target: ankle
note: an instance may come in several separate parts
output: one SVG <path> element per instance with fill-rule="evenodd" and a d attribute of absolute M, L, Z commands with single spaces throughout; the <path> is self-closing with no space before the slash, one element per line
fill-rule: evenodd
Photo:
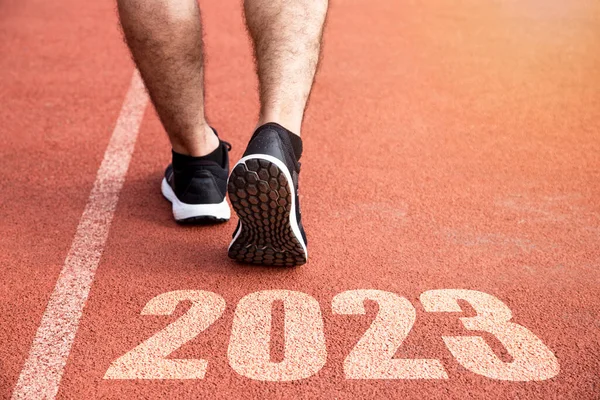
<path fill-rule="evenodd" d="M 219 139 L 212 128 L 207 124 L 202 124 L 191 134 L 181 141 L 175 141 L 171 142 L 173 151 L 180 154 L 195 157 L 201 157 L 209 154 L 219 147 Z"/>
<path fill-rule="evenodd" d="M 228 157 L 228 149 L 224 146 L 220 145 L 215 150 L 208 154 L 203 156 L 193 156 L 181 154 L 173 150 L 172 153 L 172 164 L 175 172 L 182 172 L 190 169 L 192 170 L 199 165 L 199 162 L 205 163 L 208 162 L 212 162 L 219 165 L 224 166 L 226 165 Z"/>

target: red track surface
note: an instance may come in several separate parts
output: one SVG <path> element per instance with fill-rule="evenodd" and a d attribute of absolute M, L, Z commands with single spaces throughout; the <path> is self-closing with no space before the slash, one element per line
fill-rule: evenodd
<path fill-rule="evenodd" d="M 310 263 L 295 270 L 239 266 L 226 258 L 226 248 L 236 221 L 216 227 L 179 227 L 172 220 L 169 205 L 159 194 L 159 181 L 169 156 L 167 140 L 153 112 L 146 114 L 92 288 L 64 372 L 57 398 L 370 398 L 600 398 L 600 202 L 600 7 L 596 1 L 476 0 L 416 2 L 333 0 L 325 37 L 325 54 L 306 119 L 301 195 L 305 223 L 309 236 Z M 0 247 L 0 398 L 11 396 L 70 247 L 134 70 L 121 41 L 112 2 L 10 0 L 0 2 L 0 102 L 1 139 L 0 204 L 2 209 Z M 326 365 L 310 378 L 288 382 L 264 382 L 243 377 L 231 368 L 227 353 L 236 306 L 243 296 L 269 288 L 304 292 L 318 300 L 325 325 Z M 494 334 L 466 330 L 459 318 L 476 314 L 475 308 L 460 300 L 462 313 L 426 312 L 418 296 L 429 289 L 472 289 L 498 297 L 512 310 L 513 321 L 529 329 L 555 355 L 561 370 L 555 377 L 533 383 L 488 378 L 461 366 L 445 345 L 442 336 L 481 336 L 503 362 L 515 361 Z M 257 99 L 250 53 L 237 0 L 203 4 L 207 38 L 207 101 L 210 120 L 234 147 L 233 160 L 240 156 L 255 122 Z M 208 367 L 204 380 L 103 380 L 112 362 L 183 315 L 190 303 L 180 305 L 172 316 L 140 316 L 147 301 L 166 292 L 183 289 L 213 291 L 226 299 L 226 311 L 213 325 L 169 356 L 175 359 L 207 359 Z M 449 379 L 346 379 L 342 363 L 378 313 L 376 302 L 366 302 L 366 317 L 332 314 L 333 296 L 351 289 L 381 289 L 407 298 L 416 309 L 416 323 L 394 357 L 440 359 Z M 284 360 L 283 305 L 274 303 L 271 359 Z"/>

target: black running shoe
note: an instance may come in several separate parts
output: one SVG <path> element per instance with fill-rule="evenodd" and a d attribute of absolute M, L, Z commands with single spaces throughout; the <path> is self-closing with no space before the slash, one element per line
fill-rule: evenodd
<path fill-rule="evenodd" d="M 223 159 L 221 163 L 209 160 L 194 160 L 185 162 L 185 168 L 175 169 L 171 163 L 167 168 L 161 187 L 162 193 L 172 204 L 172 209 L 175 220 L 180 223 L 199 224 L 205 224 L 229 221 L 231 215 L 230 208 L 225 198 L 229 166 L 228 152 L 231 148 L 228 142 L 220 141 L 222 148 Z"/>
<path fill-rule="evenodd" d="M 228 250 L 229 257 L 237 261 L 265 265 L 279 265 L 292 266 L 305 264 L 307 260 L 307 240 L 302 226 L 298 195 L 298 176 L 300 169 L 299 159 L 302 151 L 301 139 L 276 123 L 268 123 L 258 128 L 252 137 L 242 159 L 235 165 L 229 178 L 228 189 L 230 200 L 239 218 L 239 222 Z"/>

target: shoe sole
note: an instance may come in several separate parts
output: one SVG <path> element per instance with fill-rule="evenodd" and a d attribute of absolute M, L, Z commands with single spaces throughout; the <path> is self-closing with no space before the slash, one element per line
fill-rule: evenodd
<path fill-rule="evenodd" d="M 221 203 L 213 204 L 189 204 L 181 202 L 177 197 L 164 177 L 161 184 L 161 191 L 164 197 L 172 203 L 173 215 L 177 223 L 186 224 L 209 224 L 226 222 L 230 219 L 231 213 L 230 208 L 225 198 Z"/>
<path fill-rule="evenodd" d="M 260 154 L 254 154 L 243 158 L 233 168 L 228 184 L 229 199 L 240 220 L 240 225 L 228 249 L 229 257 L 241 262 L 264 265 L 293 266 L 305 264 L 307 259 L 307 251 L 296 217 L 296 208 L 293 182 L 289 171 L 283 162 L 272 156 Z"/>

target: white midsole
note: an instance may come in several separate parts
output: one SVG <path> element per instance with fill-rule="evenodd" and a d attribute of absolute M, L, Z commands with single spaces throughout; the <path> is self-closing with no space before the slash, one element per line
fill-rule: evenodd
<path fill-rule="evenodd" d="M 245 164 L 246 160 L 253 159 L 263 159 L 272 163 L 276 164 L 279 169 L 283 172 L 287 180 L 289 186 L 292 191 L 295 190 L 294 184 L 288 169 L 282 161 L 275 157 L 264 154 L 253 154 L 242 158 L 238 161 L 232 170 L 239 164 Z M 302 236 L 300 230 L 296 217 L 296 208 L 295 199 L 296 201 L 295 191 L 290 194 L 291 200 L 291 208 L 289 220 L 290 226 L 296 238 L 302 246 L 306 258 L 308 258 L 308 252 Z M 228 248 L 229 249 L 239 236 L 243 228 L 241 219 L 240 222 L 240 226 L 236 234 L 230 244 Z"/>
<path fill-rule="evenodd" d="M 169 200 L 172 204 L 172 209 L 175 220 L 179 221 L 184 220 L 189 218 L 209 216 L 214 217 L 218 219 L 229 220 L 231 215 L 231 211 L 226 199 L 224 198 L 221 203 L 211 204 L 189 204 L 181 202 L 177 197 L 165 178 L 163 178 L 161 185 L 161 189 L 163 196 Z"/>

